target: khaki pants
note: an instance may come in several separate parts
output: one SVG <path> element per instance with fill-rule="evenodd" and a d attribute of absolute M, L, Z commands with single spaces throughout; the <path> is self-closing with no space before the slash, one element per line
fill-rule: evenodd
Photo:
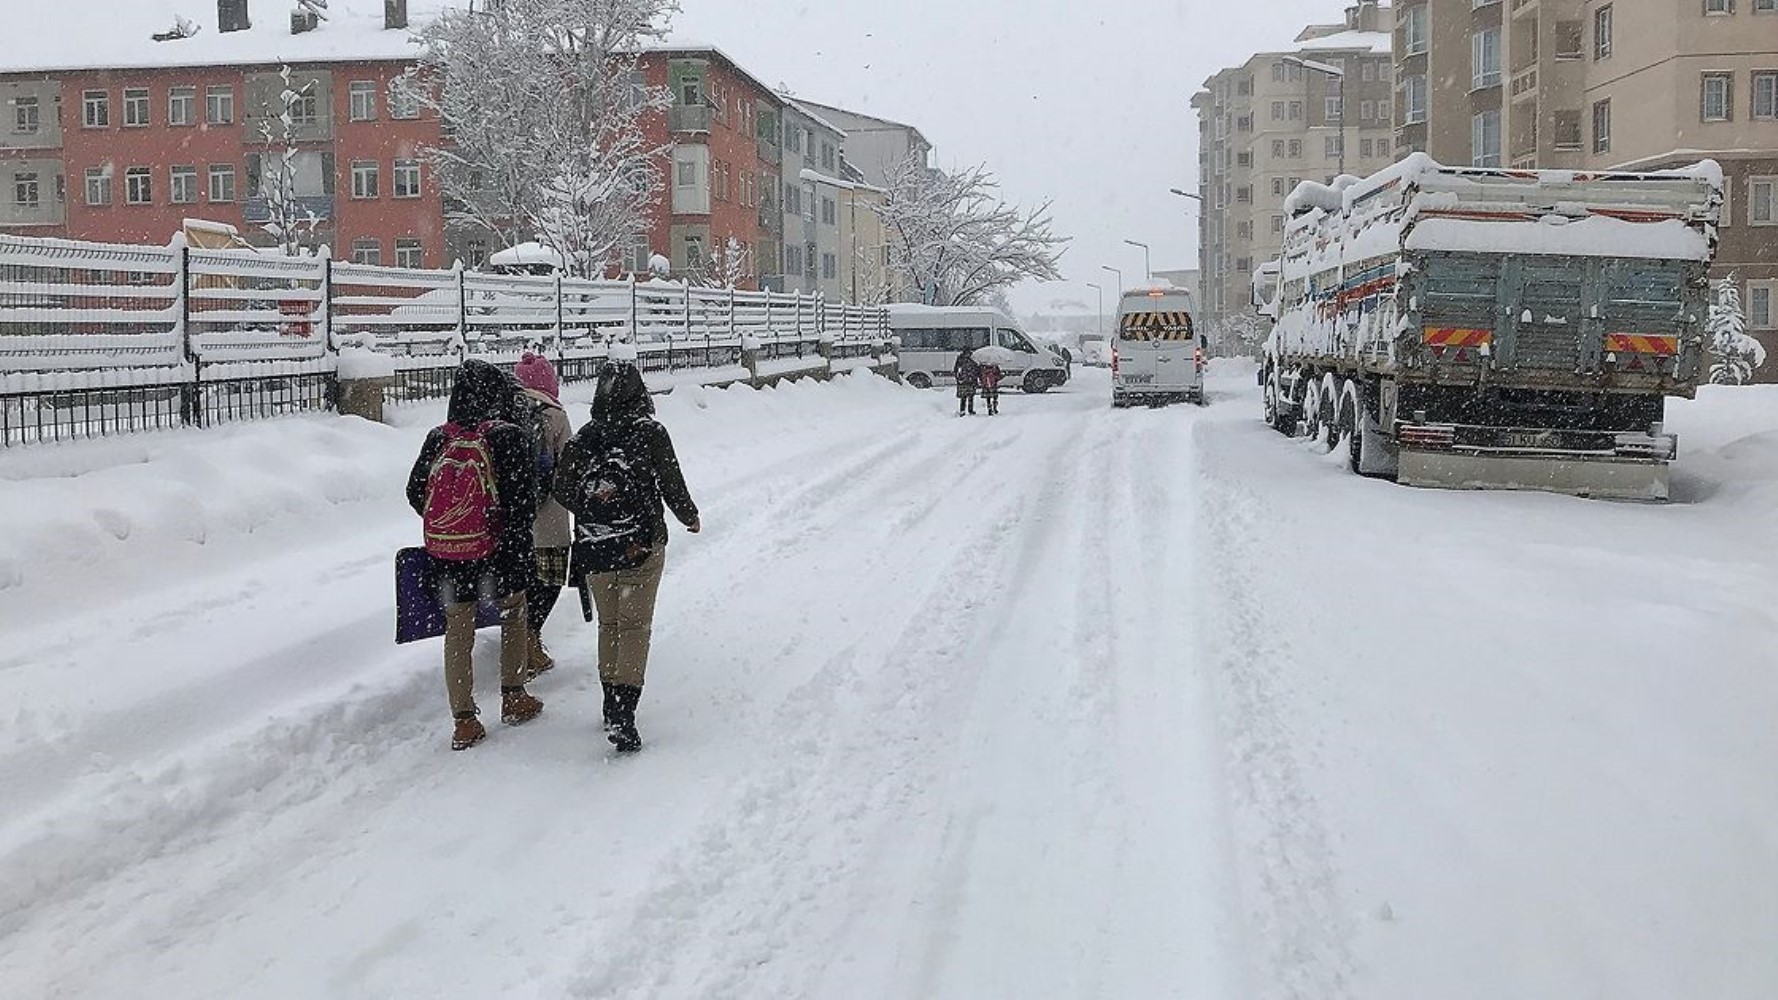
<path fill-rule="evenodd" d="M 475 635 L 475 602 L 445 604 L 445 677 L 450 707 L 454 717 L 475 713 L 472 653 Z M 525 683 L 529 640 L 525 592 L 521 591 L 501 599 L 501 643 L 500 666 L 502 688 L 520 687 Z"/>
<path fill-rule="evenodd" d="M 664 568 L 665 548 L 660 547 L 635 569 L 589 575 L 587 581 L 597 612 L 599 623 L 598 659 L 601 683 L 637 687 L 643 687 L 652 634 L 652 624 L 658 591 Z"/>

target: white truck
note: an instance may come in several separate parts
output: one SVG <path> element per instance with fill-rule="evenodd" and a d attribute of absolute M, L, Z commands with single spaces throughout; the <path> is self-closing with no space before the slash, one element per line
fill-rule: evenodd
<path fill-rule="evenodd" d="M 1662 427 L 1666 396 L 1692 397 L 1699 382 L 1722 182 L 1716 163 L 1657 173 L 1592 173 L 1445 167 L 1417 153 L 1368 179 L 1299 186 L 1285 204 L 1290 218 L 1281 255 L 1254 274 L 1254 305 L 1273 323 L 1259 375 L 1266 421 L 1286 435 L 1304 429 L 1332 449 L 1345 442 L 1352 471 L 1419 486 L 1538 489 L 1600 497 L 1665 500 L 1678 441 Z"/>

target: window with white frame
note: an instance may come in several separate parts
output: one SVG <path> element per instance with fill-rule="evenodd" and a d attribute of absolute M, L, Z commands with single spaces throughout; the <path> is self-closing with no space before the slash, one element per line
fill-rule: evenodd
<path fill-rule="evenodd" d="M 18 134 L 34 134 L 40 130 L 41 122 L 39 98 L 35 96 L 21 96 L 14 99 L 14 118 L 13 131 Z"/>
<path fill-rule="evenodd" d="M 15 206 L 21 209 L 35 209 L 40 206 L 41 198 L 39 174 L 35 172 L 21 172 L 13 174 L 13 199 Z"/>
<path fill-rule="evenodd" d="M 1498 86 L 1501 81 L 1500 27 L 1492 27 L 1475 32 L 1472 36 L 1472 88 L 1477 89 Z"/>
<path fill-rule="evenodd" d="M 1426 76 L 1417 74 L 1405 77 L 1403 81 L 1404 109 L 1404 124 L 1411 125 L 1424 123 L 1427 118 L 1427 101 L 1428 93 Z"/>
<path fill-rule="evenodd" d="M 236 198 L 236 168 L 232 165 L 211 165 L 208 171 L 208 200 L 213 203 L 233 203 Z"/>
<path fill-rule="evenodd" d="M 1271 154 L 1274 159 L 1282 159 L 1285 155 L 1285 141 L 1281 139 L 1274 139 L 1271 145 Z"/>
<path fill-rule="evenodd" d="M 1364 82 L 1375 82 L 1377 78 L 1375 65 L 1371 60 L 1366 60 L 1361 63 L 1361 80 Z"/>
<path fill-rule="evenodd" d="M 379 197 L 380 165 L 378 161 L 353 161 L 351 165 L 352 195 L 353 199 L 375 199 Z"/>
<path fill-rule="evenodd" d="M 398 238 L 395 242 L 395 262 L 398 267 L 417 269 L 424 267 L 424 253 L 423 246 L 420 240 L 411 238 Z"/>
<path fill-rule="evenodd" d="M 418 160 L 395 160 L 393 166 L 393 194 L 395 198 L 408 199 L 419 198 L 421 194 L 421 166 Z"/>
<path fill-rule="evenodd" d="M 1763 330 L 1778 329 L 1778 310 L 1774 306 L 1774 300 L 1778 295 L 1778 282 L 1763 281 L 1759 282 L 1749 282 L 1745 302 L 1746 326 L 1751 329 Z"/>
<path fill-rule="evenodd" d="M 152 169 L 144 166 L 126 168 L 126 203 L 132 205 L 145 205 L 152 204 Z"/>
<path fill-rule="evenodd" d="M 188 204 L 197 202 L 198 176 L 196 166 L 175 166 L 170 169 L 170 191 L 171 201 L 176 204 Z"/>
<path fill-rule="evenodd" d="M 90 206 L 109 206 L 113 199 L 112 182 L 113 173 L 108 167 L 88 167 L 85 172 L 85 202 Z"/>
<path fill-rule="evenodd" d="M 1341 144 L 1340 137 L 1336 136 L 1324 137 L 1324 158 L 1329 159 L 1335 159 L 1341 155 Z"/>
<path fill-rule="evenodd" d="M 232 86 L 222 85 L 208 87 L 206 93 L 206 122 L 211 125 L 228 125 L 233 123 L 235 118 L 235 96 Z"/>
<path fill-rule="evenodd" d="M 1704 0 L 1703 10 L 1706 15 L 1724 15 L 1733 13 L 1733 0 Z"/>
<path fill-rule="evenodd" d="M 1297 101 L 1291 101 L 1288 105 L 1288 119 L 1292 121 L 1302 120 L 1304 112 L 1303 102 Z"/>
<path fill-rule="evenodd" d="M 319 100 L 310 88 L 304 92 L 295 94 L 289 105 L 289 114 L 292 124 L 298 126 L 313 126 L 319 122 Z"/>
<path fill-rule="evenodd" d="M 1501 165 L 1501 149 L 1500 110 L 1492 109 L 1472 116 L 1472 166 L 1483 167 L 1496 167 Z"/>
<path fill-rule="evenodd" d="M 1293 139 L 1288 141 L 1288 158 L 1295 159 L 1301 158 L 1303 154 L 1302 140 L 1298 139 Z"/>
<path fill-rule="evenodd" d="M 1361 121 L 1373 121 L 1377 119 L 1376 108 L 1376 102 L 1372 100 L 1361 101 Z"/>
<path fill-rule="evenodd" d="M 1733 87 L 1733 76 L 1729 73 L 1712 72 L 1703 74 L 1701 78 L 1701 119 L 1705 122 L 1724 122 L 1732 119 Z"/>
<path fill-rule="evenodd" d="M 1274 121 L 1284 121 L 1286 105 L 1284 101 L 1273 101 L 1271 104 L 1271 119 Z"/>
<path fill-rule="evenodd" d="M 168 98 L 168 125 L 173 126 L 192 126 L 196 124 L 196 96 L 197 92 L 195 87 L 174 87 L 169 89 Z"/>
<path fill-rule="evenodd" d="M 1271 217 L 1271 230 L 1274 234 L 1284 232 L 1285 216 L 1276 214 Z"/>
<path fill-rule="evenodd" d="M 832 280 L 837 278 L 837 259 L 835 254 L 829 253 L 823 253 L 821 256 L 821 262 L 822 276 L 824 280 Z"/>
<path fill-rule="evenodd" d="M 825 225 L 837 225 L 837 208 L 836 203 L 833 199 L 823 198 L 821 205 L 821 222 Z"/>
<path fill-rule="evenodd" d="M 352 259 L 354 263 L 370 265 L 378 265 L 382 264 L 381 246 L 379 240 L 367 238 L 362 238 L 354 241 L 352 245 Z"/>
<path fill-rule="evenodd" d="M 389 88 L 389 101 L 390 117 L 399 120 L 410 120 L 420 117 L 421 105 L 417 85 L 405 77 L 400 77 L 391 81 Z"/>
<path fill-rule="evenodd" d="M 1423 54 L 1428 50 L 1428 4 L 1423 3 L 1407 8 L 1403 23 L 1404 43 L 1404 54 L 1408 56 Z"/>
<path fill-rule="evenodd" d="M 1324 105 L 1325 120 L 1329 122 L 1340 122 L 1343 117 L 1342 97 L 1326 97 Z"/>
<path fill-rule="evenodd" d="M 1778 225 L 1778 177 L 1753 177 L 1749 179 L 1747 217 L 1750 225 L 1763 226 Z"/>
<path fill-rule="evenodd" d="M 1595 61 L 1609 59 L 1613 50 L 1613 5 L 1607 4 L 1595 10 L 1593 20 L 1593 57 Z"/>
<path fill-rule="evenodd" d="M 109 127 L 109 93 L 101 90 L 84 91 L 82 100 L 83 114 L 82 120 L 84 128 L 102 128 Z"/>
<path fill-rule="evenodd" d="M 1361 156 L 1367 159 L 1371 158 L 1375 155 L 1376 147 L 1375 141 L 1367 138 L 1361 140 Z"/>
<path fill-rule="evenodd" d="M 1778 119 L 1778 70 L 1755 71 L 1751 76 L 1752 94 L 1751 117 L 1757 120 L 1771 120 Z"/>
<path fill-rule="evenodd" d="M 1286 194 L 1284 178 L 1277 177 L 1272 179 L 1271 184 L 1272 195 L 1275 197 L 1282 197 Z"/>
<path fill-rule="evenodd" d="M 1592 107 L 1593 147 L 1595 153 L 1610 152 L 1612 142 L 1611 131 L 1611 99 L 1594 102 Z"/>
<path fill-rule="evenodd" d="M 375 81 L 352 81 L 349 86 L 349 109 L 350 119 L 355 122 L 372 121 L 376 119 L 377 94 L 378 88 Z"/>
<path fill-rule="evenodd" d="M 145 88 L 130 88 L 123 91 L 124 125 L 128 127 L 147 127 L 150 123 L 149 103 L 150 99 L 149 91 Z"/>

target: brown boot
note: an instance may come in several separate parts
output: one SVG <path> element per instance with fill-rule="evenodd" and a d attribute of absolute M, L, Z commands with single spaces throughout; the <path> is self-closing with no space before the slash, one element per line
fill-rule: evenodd
<path fill-rule="evenodd" d="M 542 642 L 540 634 L 534 630 L 529 633 L 529 644 L 527 656 L 527 665 L 528 681 L 554 668 L 555 664 L 549 652 Z"/>
<path fill-rule="evenodd" d="M 472 747 L 486 738 L 486 729 L 473 714 L 456 718 L 451 747 L 452 751 L 461 751 Z"/>
<path fill-rule="evenodd" d="M 534 719 L 542 712 L 544 704 L 541 700 L 529 694 L 521 687 L 502 688 L 502 722 L 508 725 L 519 725 Z"/>

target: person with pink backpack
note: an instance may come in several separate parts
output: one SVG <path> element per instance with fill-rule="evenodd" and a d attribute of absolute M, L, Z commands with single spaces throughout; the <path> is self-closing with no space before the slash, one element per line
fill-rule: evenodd
<path fill-rule="evenodd" d="M 450 397 L 446 423 L 429 432 L 406 486 L 409 503 L 422 518 L 430 564 L 428 583 L 445 607 L 445 681 L 453 721 L 452 750 L 468 749 L 487 737 L 474 699 L 472 658 L 477 603 L 485 599 L 497 602 L 501 619 L 501 720 L 510 726 L 525 723 L 541 714 L 543 703 L 525 690 L 530 647 L 526 596 L 536 572 L 532 531 L 540 493 L 535 462 L 523 429 L 505 420 L 519 386 L 514 378 L 485 361 L 470 358 L 459 367 Z"/>

